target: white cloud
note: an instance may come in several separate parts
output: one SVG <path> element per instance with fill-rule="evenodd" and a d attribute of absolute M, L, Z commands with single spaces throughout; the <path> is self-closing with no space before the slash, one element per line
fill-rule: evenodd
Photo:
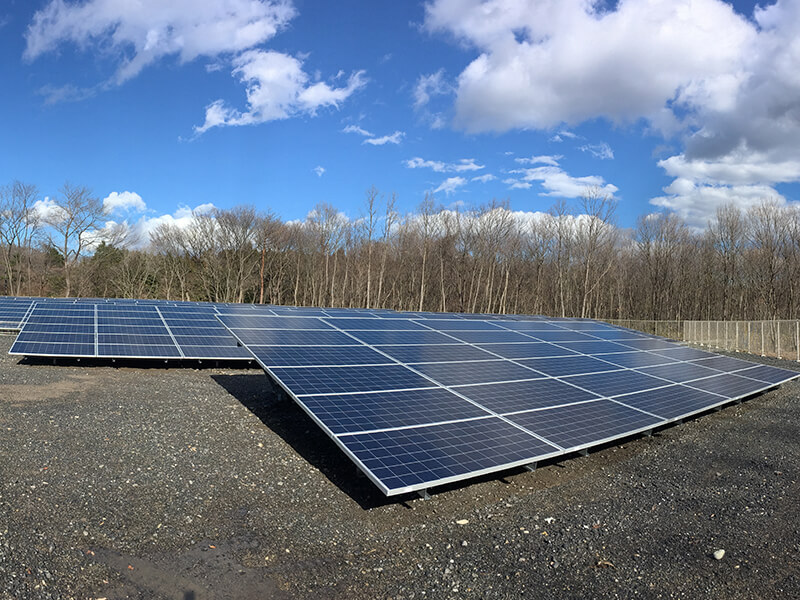
<path fill-rule="evenodd" d="M 224 101 L 218 100 L 207 106 L 204 125 L 194 127 L 198 135 L 214 127 L 258 124 L 274 120 L 285 119 L 298 114 L 315 115 L 317 110 L 324 107 L 337 107 L 353 93 L 366 84 L 363 71 L 358 71 L 350 75 L 344 87 L 332 87 L 323 82 L 310 83 L 308 74 L 302 69 L 302 62 L 294 57 L 273 51 L 254 50 L 243 53 L 234 59 L 233 75 L 247 85 L 247 111 L 241 112 L 225 105 Z"/>
<path fill-rule="evenodd" d="M 182 64 L 203 56 L 212 58 L 222 54 L 235 53 L 252 48 L 274 37 L 297 13 L 289 0 L 227 0 L 223 2 L 188 0 L 139 0 L 132 2 L 113 0 L 88 0 L 68 3 L 63 0 L 50 0 L 44 7 L 36 12 L 26 34 L 25 59 L 33 60 L 46 53 L 56 51 L 62 43 L 72 43 L 83 50 L 95 44 L 108 56 L 109 51 L 119 56 L 119 66 L 113 79 L 115 83 L 121 83 L 135 76 L 148 65 L 166 56 L 176 55 Z"/>
<path fill-rule="evenodd" d="M 786 199 L 769 186 L 763 185 L 698 185 L 689 180 L 678 178 L 663 190 L 668 194 L 650 200 L 651 204 L 676 212 L 691 226 L 697 229 L 703 229 L 715 216 L 717 209 L 724 205 L 733 204 L 743 209 L 747 209 L 760 203 L 765 200 L 773 200 L 782 205 L 786 203 Z"/>
<path fill-rule="evenodd" d="M 85 88 L 69 84 L 58 86 L 47 84 L 38 89 L 36 93 L 44 98 L 44 104 L 51 105 L 66 102 L 79 102 L 94 96 L 98 92 L 96 87 Z"/>
<path fill-rule="evenodd" d="M 518 179 L 505 180 L 506 184 L 510 182 L 512 188 L 529 187 L 521 185 L 514 185 L 520 183 L 530 183 L 538 182 L 546 191 L 539 195 L 566 198 L 577 198 L 591 188 L 596 188 L 602 194 L 612 195 L 619 190 L 615 185 L 607 183 L 601 176 L 593 176 L 573 177 L 558 167 L 550 166 L 536 167 L 509 171 L 513 174 L 520 175 Z"/>
<path fill-rule="evenodd" d="M 451 94 L 454 90 L 452 85 L 445 80 L 444 69 L 439 69 L 438 71 L 429 75 L 420 75 L 415 86 L 413 94 L 414 98 L 414 108 L 418 110 L 426 106 L 430 101 L 433 96 L 438 96 Z"/>
<path fill-rule="evenodd" d="M 444 192 L 447 196 L 453 193 L 459 188 L 467 184 L 467 180 L 465 178 L 458 176 L 450 177 L 445 180 L 434 190 L 434 193 Z"/>
<path fill-rule="evenodd" d="M 456 164 L 450 165 L 450 169 L 456 172 L 474 171 L 482 169 L 486 167 L 483 165 L 479 165 L 474 161 L 476 160 L 471 158 L 469 159 L 460 159 Z"/>
<path fill-rule="evenodd" d="M 570 139 L 574 139 L 578 137 L 576 134 L 567 130 L 561 130 L 549 138 L 549 141 L 557 143 L 563 142 L 564 138 Z"/>
<path fill-rule="evenodd" d="M 731 185 L 749 185 L 763 183 L 782 183 L 796 181 L 800 176 L 800 156 L 782 160 L 769 158 L 766 154 L 739 149 L 717 159 L 687 159 L 684 154 L 674 155 L 657 163 L 668 175 L 697 182 Z"/>
<path fill-rule="evenodd" d="M 167 214 L 151 217 L 148 216 L 140 218 L 137 222 L 131 225 L 133 236 L 143 244 L 149 243 L 150 239 L 150 233 L 156 229 L 160 224 L 168 224 L 183 229 L 187 228 L 192 222 L 194 214 L 208 214 L 216 209 L 215 205 L 211 203 L 204 203 L 192 208 L 185 205 L 181 205 L 171 214 Z"/>
<path fill-rule="evenodd" d="M 586 144 L 579 147 L 582 152 L 587 152 L 602 160 L 613 159 L 614 155 L 613 151 L 607 143 L 603 142 L 597 144 Z"/>
<path fill-rule="evenodd" d="M 111 192 L 107 197 L 103 199 L 103 206 L 106 212 L 111 213 L 118 211 L 128 211 L 143 212 L 147 210 L 146 205 L 140 195 L 134 192 L 125 191 L 120 193 L 116 192 Z"/>
<path fill-rule="evenodd" d="M 510 189 L 529 189 L 533 186 L 531 183 L 512 178 L 509 178 L 502 181 L 509 186 Z"/>
<path fill-rule="evenodd" d="M 695 0 L 689 3 L 660 0 L 621 2 L 612 10 L 603 3 L 580 0 L 436 0 L 426 5 L 425 27 L 430 31 L 444 31 L 476 49 L 479 55 L 458 76 L 455 125 L 469 131 L 503 131 L 514 128 L 546 129 L 599 117 L 630 123 L 640 118 L 655 120 L 674 103 L 679 106 L 726 106 L 739 85 L 748 78 L 742 68 L 757 36 L 756 27 L 721 0 Z"/>
<path fill-rule="evenodd" d="M 562 157 L 562 155 L 540 155 L 536 156 L 515 158 L 515 162 L 522 164 L 526 164 L 530 165 L 537 164 L 542 164 L 559 167 L 559 161 Z"/>
<path fill-rule="evenodd" d="M 372 133 L 356 125 L 347 125 L 341 132 L 348 133 L 355 133 L 362 136 L 367 137 L 374 137 Z"/>
<path fill-rule="evenodd" d="M 420 157 L 415 157 L 402 162 L 408 168 L 416 169 L 417 168 L 428 168 L 436 172 L 454 172 L 458 173 L 462 172 L 475 171 L 485 168 L 485 165 L 480 165 L 476 163 L 475 159 L 469 158 L 460 159 L 454 163 L 447 163 L 440 161 L 426 160 Z"/>
<path fill-rule="evenodd" d="M 497 179 L 494 175 L 490 174 L 484 174 L 484 175 L 472 177 L 471 181 L 475 182 L 486 183 L 493 180 Z"/>
<path fill-rule="evenodd" d="M 313 170 L 314 173 L 319 177 L 321 177 L 326 171 L 325 167 L 320 166 L 316 166 Z"/>
<path fill-rule="evenodd" d="M 51 222 L 60 219 L 64 214 L 63 209 L 60 208 L 52 198 L 46 196 L 46 197 L 35 202 L 32 210 L 36 214 L 38 218 L 45 222 Z"/>
<path fill-rule="evenodd" d="M 416 169 L 417 168 L 429 168 L 436 172 L 446 172 L 448 164 L 440 161 L 425 160 L 420 157 L 415 157 L 404 161 L 404 165 L 408 168 Z"/>
<path fill-rule="evenodd" d="M 366 139 L 361 144 L 368 144 L 376 146 L 379 146 L 387 144 L 394 144 L 396 145 L 400 143 L 405 135 L 405 133 L 401 131 L 395 131 L 394 133 L 380 137 L 374 137 Z"/>
<path fill-rule="evenodd" d="M 562 126 L 599 118 L 627 124 L 643 120 L 650 131 L 683 140 L 685 149 L 658 163 L 675 180 L 653 204 L 674 209 L 701 226 L 720 202 L 735 202 L 744 208 L 765 197 L 779 197 L 775 184 L 800 182 L 800 35 L 800 1 L 780 0 L 756 7 L 751 15 L 737 15 L 730 2 L 711 0 L 676 2 L 671 0 L 625 1 L 611 4 L 588 0 L 434 0 L 426 5 L 425 28 L 449 33 L 476 52 L 474 60 L 459 74 L 455 104 L 455 126 L 471 132 L 516 129 L 556 129 L 552 142 L 581 138 Z M 600 145 L 586 144 L 580 149 L 610 159 L 614 153 Z M 547 173 L 547 184 L 563 192 L 574 186 Z"/>

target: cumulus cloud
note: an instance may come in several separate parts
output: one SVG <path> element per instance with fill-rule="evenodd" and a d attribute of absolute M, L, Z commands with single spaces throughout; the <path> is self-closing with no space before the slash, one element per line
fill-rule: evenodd
<path fill-rule="evenodd" d="M 651 199 L 650 203 L 656 206 L 668 209 L 677 213 L 691 226 L 698 229 L 704 228 L 714 217 L 718 208 L 724 205 L 734 204 L 741 208 L 746 209 L 759 204 L 766 200 L 772 200 L 781 205 L 786 204 L 786 199 L 769 186 L 763 185 L 732 185 L 696 184 L 689 180 L 679 178 L 664 189 L 666 195 Z"/>
<path fill-rule="evenodd" d="M 103 208 L 108 213 L 133 211 L 138 212 L 143 212 L 147 210 L 146 204 L 143 200 L 140 195 L 134 192 L 125 191 L 120 193 L 116 192 L 111 192 L 107 197 L 103 199 Z"/>
<path fill-rule="evenodd" d="M 316 166 L 313 170 L 314 173 L 319 177 L 321 177 L 326 171 L 325 167 L 320 166 Z"/>
<path fill-rule="evenodd" d="M 477 50 L 478 56 L 458 75 L 455 124 L 468 131 L 504 131 L 514 128 L 546 129 L 603 116 L 616 122 L 631 122 L 641 118 L 670 122 L 660 113 L 670 110 L 670 104 L 725 107 L 747 75 L 738 69 L 757 35 L 755 27 L 721 0 L 695 0 L 690 3 L 677 3 L 670 0 L 653 0 L 646 2 L 621 2 L 610 11 L 604 3 L 581 0 L 436 0 L 426 5 L 425 27 L 430 31 L 445 31 Z"/>
<path fill-rule="evenodd" d="M 274 37 L 297 13 L 289 0 L 227 0 L 223 2 L 199 2 L 195 0 L 138 0 L 134 2 L 121 2 L 117 0 L 86 0 L 82 2 L 66 2 L 62 0 L 51 0 L 36 12 L 26 34 L 25 59 L 34 60 L 44 54 L 56 51 L 62 43 L 72 43 L 81 49 L 96 45 L 119 56 L 119 66 L 113 78 L 114 83 L 121 83 L 137 75 L 143 68 L 166 56 L 177 56 L 182 64 L 202 56 L 213 58 L 220 54 L 235 53 L 252 48 Z"/>
<path fill-rule="evenodd" d="M 203 203 L 193 208 L 185 205 L 180 205 L 173 213 L 154 216 L 144 216 L 134 223 L 129 225 L 132 237 L 139 240 L 140 244 L 145 245 L 149 243 L 150 239 L 150 233 L 154 231 L 160 225 L 165 224 L 183 229 L 185 229 L 191 225 L 194 215 L 199 214 L 207 214 L 213 212 L 216 208 L 214 204 L 210 203 Z"/>
<path fill-rule="evenodd" d="M 302 69 L 303 63 L 297 58 L 276 51 L 250 50 L 239 55 L 233 61 L 234 66 L 233 75 L 247 86 L 247 110 L 241 111 L 228 106 L 221 99 L 211 103 L 206 109 L 205 123 L 194 128 L 198 135 L 214 127 L 250 125 L 288 118 L 298 114 L 315 115 L 320 108 L 338 106 L 366 83 L 363 70 L 350 75 L 344 87 L 334 87 L 322 81 L 311 83 L 309 75 Z"/>
<path fill-rule="evenodd" d="M 669 0 L 625 1 L 611 4 L 592 0 L 433 0 L 426 5 L 425 27 L 430 31 L 450 34 L 466 47 L 474 49 L 474 58 L 457 78 L 454 125 L 469 132 L 533 129 L 557 130 L 550 140 L 557 143 L 578 137 L 563 127 L 602 117 L 617 123 L 644 122 L 651 132 L 682 141 L 685 149 L 658 164 L 675 180 L 653 203 L 687 214 L 689 198 L 711 211 L 721 197 L 747 208 L 755 197 L 779 197 L 775 184 L 800 181 L 800 36 L 800 2 L 779 0 L 754 8 L 752 15 L 737 14 L 730 3 L 719 0 L 676 2 Z M 579 148 L 602 158 L 612 158 L 613 152 L 600 145 L 587 144 Z M 695 221 L 705 220 L 705 209 L 690 211 Z M 674 193 L 691 185 L 691 194 Z"/>
<path fill-rule="evenodd" d="M 476 163 L 475 159 L 471 158 L 464 158 L 452 163 L 446 163 L 441 161 L 427 160 L 420 157 L 414 157 L 402 162 L 408 168 L 416 169 L 419 168 L 427 168 L 439 173 L 451 172 L 462 173 L 460 172 L 476 171 L 485 168 L 485 165 L 480 165 Z"/>
<path fill-rule="evenodd" d="M 612 184 L 606 183 L 603 177 L 594 175 L 590 176 L 575 177 L 570 175 L 558 166 L 543 166 L 530 168 L 513 170 L 509 172 L 519 176 L 515 179 L 508 179 L 503 182 L 509 183 L 512 189 L 519 188 L 527 189 L 534 183 L 538 183 L 546 190 L 539 195 L 563 198 L 575 198 L 580 196 L 590 189 L 596 189 L 602 194 L 613 196 L 619 189 Z"/>
<path fill-rule="evenodd" d="M 439 185 L 434 191 L 434 193 L 444 192 L 446 195 L 450 195 L 468 183 L 465 178 L 458 176 L 448 178 Z"/>
<path fill-rule="evenodd" d="M 32 209 L 34 213 L 41 221 L 48 222 L 56 221 L 62 218 L 64 214 L 63 209 L 61 209 L 51 197 L 47 196 L 35 202 Z"/>
<path fill-rule="evenodd" d="M 396 145 L 400 143 L 405 135 L 405 133 L 401 131 L 395 131 L 394 133 L 378 137 L 372 137 L 364 140 L 361 144 L 367 144 L 376 146 L 380 146 L 388 144 L 392 144 Z"/>

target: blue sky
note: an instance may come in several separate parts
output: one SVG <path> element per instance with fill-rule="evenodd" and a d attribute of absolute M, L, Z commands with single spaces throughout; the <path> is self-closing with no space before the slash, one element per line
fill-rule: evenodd
<path fill-rule="evenodd" d="M 475 205 L 508 198 L 514 211 L 545 211 L 560 198 L 572 203 L 590 185 L 619 200 L 618 222 L 631 227 L 638 215 L 673 209 L 701 228 L 721 203 L 733 202 L 745 208 L 767 197 L 788 204 L 800 199 L 800 1 L 770 3 L 660 0 L 594 3 L 583 0 L 432 0 L 428 2 L 268 0 L 140 0 L 8 0 L 0 6 L 0 143 L 0 184 L 16 179 L 37 184 L 43 196 L 53 196 L 65 181 L 88 186 L 113 210 L 109 218 L 136 223 L 145 231 L 156 222 L 184 217 L 188 209 L 212 204 L 221 208 L 247 203 L 289 219 L 302 219 L 317 202 L 329 202 L 353 218 L 361 213 L 366 189 L 373 185 L 385 193 L 397 192 L 401 212 L 411 212 L 430 191 L 441 205 Z"/>

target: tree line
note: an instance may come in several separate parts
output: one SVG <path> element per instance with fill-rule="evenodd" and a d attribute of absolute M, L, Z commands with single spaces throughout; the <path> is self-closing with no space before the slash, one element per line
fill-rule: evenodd
<path fill-rule="evenodd" d="M 800 318 L 800 208 L 767 200 L 745 211 L 733 205 L 722 206 L 704 231 L 693 229 L 675 213 L 663 212 L 639 217 L 635 228 L 619 228 L 615 221 L 615 200 L 590 187 L 573 206 L 559 200 L 545 213 L 514 212 L 506 201 L 465 209 L 442 208 L 429 194 L 412 214 L 399 214 L 396 194 L 384 195 L 373 187 L 366 191 L 360 216 L 350 219 L 330 204 L 320 202 L 302 222 L 284 221 L 271 212 L 244 205 L 193 214 L 187 226 L 162 221 L 141 241 L 126 224 L 107 227 L 103 204 L 85 187 L 67 184 L 43 207 L 37 187 L 17 181 L 0 188 L 1 295 L 114 297 L 346 307 L 485 313 L 519 313 L 598 318 L 647 319 L 761 319 Z"/>

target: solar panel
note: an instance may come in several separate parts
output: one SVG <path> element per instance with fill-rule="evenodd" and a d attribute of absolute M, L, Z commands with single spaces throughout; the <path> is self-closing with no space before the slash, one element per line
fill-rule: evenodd
<path fill-rule="evenodd" d="M 21 325 L 28 313 L 34 301 L 34 298 L 0 297 L 0 329 L 19 329 Z"/>
<path fill-rule="evenodd" d="M 684 347 L 667 340 L 599 322 L 520 315 L 513 316 L 267 306 L 137 300 L 0 298 L 0 328 L 6 322 L 22 329 L 10 353 L 43 356 L 141 358 L 244 359 L 254 358 L 384 493 L 391 495 L 427 488 L 583 449 L 661 425 L 773 387 L 799 375 L 794 372 Z"/>
<path fill-rule="evenodd" d="M 688 349 L 671 342 L 601 323 L 564 319 L 522 321 L 511 318 L 425 313 L 403 313 L 350 316 L 338 310 L 333 319 L 318 311 L 286 318 L 218 314 L 218 318 L 247 348 L 259 363 L 387 496 L 419 490 L 586 448 L 661 425 L 796 377 L 797 373 Z"/>
<path fill-rule="evenodd" d="M 53 357 L 218 360 L 250 360 L 251 356 L 213 316 L 216 310 L 213 306 L 174 305 L 170 303 L 121 301 L 113 302 L 90 300 L 79 302 L 69 302 L 63 299 L 33 302 L 10 353 L 16 355 Z"/>

